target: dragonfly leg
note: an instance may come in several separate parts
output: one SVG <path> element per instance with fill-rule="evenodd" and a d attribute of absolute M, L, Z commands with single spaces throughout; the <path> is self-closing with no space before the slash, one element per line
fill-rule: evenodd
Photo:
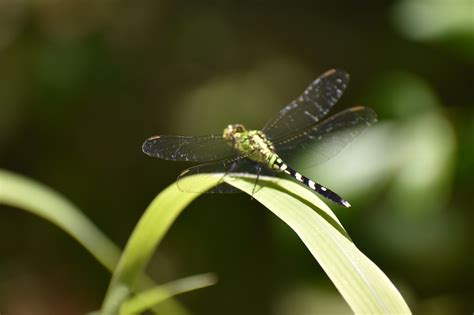
<path fill-rule="evenodd" d="M 259 178 L 261 173 L 262 167 L 261 165 L 257 165 L 256 179 L 254 185 L 252 192 L 252 198 L 253 200 L 253 196 L 256 191 L 256 186 L 257 188 Z"/>

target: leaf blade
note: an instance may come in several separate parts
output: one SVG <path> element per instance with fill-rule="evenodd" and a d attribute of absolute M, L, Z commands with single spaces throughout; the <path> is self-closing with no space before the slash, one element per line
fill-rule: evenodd
<path fill-rule="evenodd" d="M 24 210 L 36 215 L 53 223 L 70 235 L 86 248 L 101 264 L 109 270 L 113 270 L 120 255 L 120 249 L 102 233 L 74 204 L 54 190 L 47 186 L 32 179 L 4 170 L 0 169 L 0 203 Z"/>
<path fill-rule="evenodd" d="M 2 169 L 0 169 L 0 204 L 11 206 L 28 212 L 46 220 L 54 224 L 80 243 L 88 251 L 109 271 L 113 271 L 120 257 L 120 249 L 101 232 L 81 211 L 78 207 L 58 192 L 47 186 L 30 178 Z M 172 314 L 187 315 L 188 313 L 184 307 L 172 299 L 168 299 L 165 304 L 160 304 L 160 314 Z M 139 279 L 141 288 L 148 287 L 155 285 L 146 275 L 142 274 Z"/>
<path fill-rule="evenodd" d="M 133 287 L 139 275 L 142 274 L 153 253 L 178 215 L 195 199 L 201 194 L 195 193 L 184 193 L 178 189 L 175 182 L 157 195 L 147 208 L 134 229 L 130 237 L 114 272 L 102 306 L 102 311 L 106 314 L 112 314 L 117 312 L 121 304 L 127 297 Z M 206 187 L 202 187 L 204 191 L 216 185 L 220 178 L 210 174 L 210 180 L 205 183 Z M 192 183 L 194 177 L 191 176 L 181 179 Z"/>
<path fill-rule="evenodd" d="M 411 314 L 410 309 L 395 287 L 382 271 L 361 252 L 357 248 L 333 212 L 311 191 L 292 181 L 288 180 L 260 177 L 263 186 L 256 189 L 253 197 L 279 217 L 294 230 L 320 264 L 348 304 L 356 314 L 383 313 Z M 173 183 L 157 196 L 147 209 L 134 230 L 125 250 L 110 286 L 106 299 L 116 293 L 124 285 L 129 288 L 127 294 L 118 297 L 114 304 L 105 300 L 103 311 L 113 310 L 125 300 L 138 275 L 142 272 L 156 247 L 181 211 L 199 195 L 180 192 Z M 252 196 L 254 181 L 246 176 L 228 176 L 224 180 Z M 216 182 L 220 180 L 219 174 L 209 174 Z M 185 179 L 192 183 L 193 175 Z M 214 185 L 210 180 L 208 189 Z M 162 220 L 157 226 L 157 218 Z M 138 251 L 142 251 L 140 256 Z"/>
<path fill-rule="evenodd" d="M 134 297 L 127 300 L 122 303 L 120 310 L 120 315 L 136 314 L 140 314 L 165 300 L 166 300 L 175 295 L 202 288 L 213 285 L 218 281 L 215 275 L 210 273 L 187 277 L 177 280 L 137 293 Z"/>
<path fill-rule="evenodd" d="M 382 271 L 356 247 L 332 211 L 316 195 L 297 183 L 288 180 L 268 178 L 261 178 L 263 186 L 256 189 L 253 198 L 260 202 L 292 228 L 304 243 L 321 266 L 351 308 L 356 314 L 381 313 L 411 314 L 410 309 L 394 285 Z M 226 178 L 227 183 L 233 185 L 251 195 L 253 190 L 253 181 L 245 178 Z"/>

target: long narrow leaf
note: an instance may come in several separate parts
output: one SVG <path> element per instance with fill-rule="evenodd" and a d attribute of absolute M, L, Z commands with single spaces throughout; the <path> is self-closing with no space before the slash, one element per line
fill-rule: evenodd
<path fill-rule="evenodd" d="M 325 204 L 313 193 L 304 187 L 292 181 L 279 179 L 262 178 L 260 182 L 263 187 L 258 187 L 252 196 L 265 206 L 292 228 L 301 239 L 319 263 L 351 308 L 357 314 L 411 314 L 410 309 L 396 288 L 384 273 L 356 247 L 330 208 Z M 254 189 L 254 180 L 250 179 L 228 177 L 227 182 L 244 191 L 251 194 Z"/>
<path fill-rule="evenodd" d="M 356 247 L 332 211 L 313 193 L 294 182 L 261 177 L 262 187 L 257 188 L 253 197 L 278 216 L 296 232 L 323 268 L 354 312 L 358 314 L 394 313 L 399 314 L 410 314 L 409 308 L 395 287 L 382 271 L 361 252 Z M 103 311 L 107 314 L 117 311 L 132 289 L 138 275 L 142 273 L 157 246 L 181 211 L 199 195 L 197 194 L 183 193 L 178 190 L 176 184 L 172 184 L 155 198 L 142 217 L 130 238 L 120 262 L 115 272 L 103 305 Z M 254 180 L 243 177 L 226 177 L 229 183 L 252 195 Z M 196 177 L 190 176 L 182 180 L 191 181 L 187 184 L 203 185 Z M 221 176 L 209 176 L 216 181 L 209 180 L 208 187 L 199 187 L 203 190 L 212 187 Z"/>
<path fill-rule="evenodd" d="M 169 283 L 158 286 L 139 293 L 131 299 L 125 301 L 121 306 L 120 311 L 120 315 L 139 314 L 170 298 L 175 295 L 206 287 L 216 283 L 216 276 L 210 272 L 206 274 L 192 276 L 173 281 Z"/>
<path fill-rule="evenodd" d="M 101 264 L 109 270 L 113 271 L 120 256 L 120 249 L 111 241 L 72 203 L 60 194 L 47 186 L 31 179 L 5 170 L 0 169 L 0 204 L 8 205 L 29 212 L 53 223 L 70 235 L 86 248 Z M 172 299 L 168 299 L 165 304 L 160 305 L 160 314 L 188 314 L 184 307 Z M 140 275 L 140 288 L 156 286 L 150 279 L 143 275 Z M 166 288 L 175 293 L 184 288 L 174 288 L 170 284 Z"/>
<path fill-rule="evenodd" d="M 113 314 L 117 313 L 121 305 L 135 287 L 138 276 L 143 273 L 145 268 L 158 244 L 163 238 L 176 218 L 199 194 L 191 193 L 183 193 L 178 189 L 176 184 L 172 184 L 158 195 L 148 207 L 135 228 L 126 246 L 114 273 L 102 306 L 102 310 L 104 314 Z M 218 178 L 211 176 L 207 187 L 199 187 L 204 191 L 217 183 Z M 197 183 L 193 175 L 181 180 L 195 182 L 197 186 L 203 183 Z"/>
<path fill-rule="evenodd" d="M 0 170 L 0 204 L 8 205 L 19 209 L 28 211 L 53 223 L 69 234 L 81 244 L 104 266 L 109 270 L 113 270 L 119 258 L 120 252 L 119 248 L 102 233 L 74 204 L 52 189 L 38 182 L 20 175 L 4 170 Z"/>

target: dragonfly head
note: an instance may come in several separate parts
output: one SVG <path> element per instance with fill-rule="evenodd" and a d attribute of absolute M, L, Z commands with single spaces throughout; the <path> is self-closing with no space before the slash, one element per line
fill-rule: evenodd
<path fill-rule="evenodd" d="M 247 129 L 241 124 L 231 124 L 233 125 L 228 125 L 226 129 L 225 127 L 223 134 L 223 138 L 227 140 L 232 141 L 234 140 L 236 135 L 247 131 Z"/>

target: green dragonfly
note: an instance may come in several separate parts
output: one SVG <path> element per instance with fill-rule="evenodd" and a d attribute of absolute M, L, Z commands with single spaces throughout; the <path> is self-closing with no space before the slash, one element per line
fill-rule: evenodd
<path fill-rule="evenodd" d="M 260 175 L 269 176 L 288 175 L 330 200 L 345 207 L 350 207 L 350 203 L 328 188 L 319 184 L 303 175 L 291 167 L 292 163 L 297 163 L 299 169 L 308 169 L 326 161 L 338 153 L 353 139 L 376 121 L 377 115 L 372 109 L 361 106 L 352 107 L 323 120 L 333 106 L 340 98 L 349 82 L 349 75 L 343 70 L 332 69 L 326 72 L 310 84 L 303 94 L 284 108 L 260 130 L 250 130 L 240 124 L 228 125 L 221 135 L 193 136 L 175 136 L 163 135 L 151 137 L 145 141 L 142 147 L 144 153 L 150 156 L 167 160 L 198 162 L 205 163 L 187 169 L 179 175 L 177 183 L 179 189 L 188 192 L 201 192 L 195 180 L 191 188 L 187 181 L 180 181 L 185 176 L 195 175 L 198 181 L 210 181 L 209 173 L 218 173 L 222 176 L 215 187 L 208 192 L 223 193 L 238 192 L 236 188 L 224 182 L 224 177 L 229 174 L 254 174 L 256 188 Z M 310 158 L 300 159 L 302 155 Z"/>

